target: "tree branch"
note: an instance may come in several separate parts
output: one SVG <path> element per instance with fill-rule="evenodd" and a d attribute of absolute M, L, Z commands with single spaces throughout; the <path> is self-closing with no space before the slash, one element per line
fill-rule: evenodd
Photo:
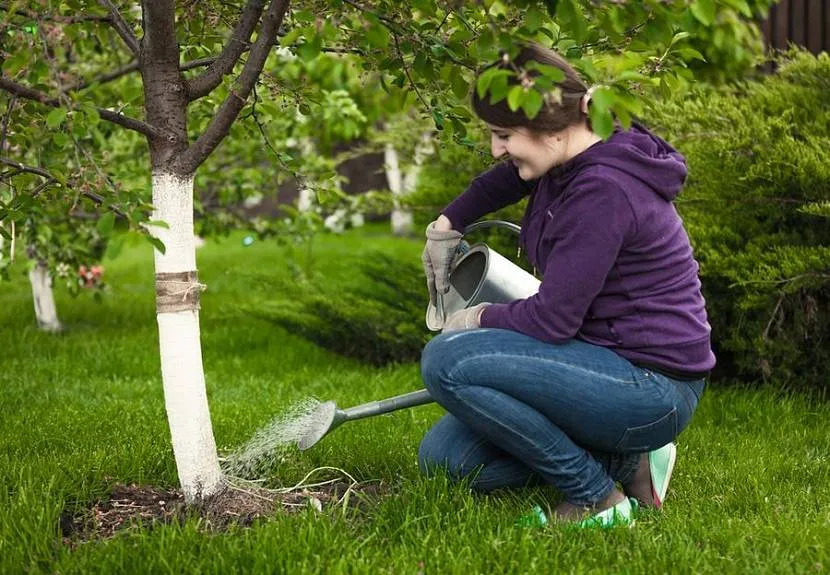
<path fill-rule="evenodd" d="M 111 0 L 99 0 L 99 4 L 109 10 L 111 18 L 111 22 L 116 31 L 121 37 L 132 53 L 138 56 L 140 52 L 140 45 L 130 26 L 123 17 Z"/>
<path fill-rule="evenodd" d="M 90 80 L 82 80 L 73 85 L 66 88 L 67 92 L 82 90 L 92 85 L 108 83 L 135 71 L 139 70 L 139 65 L 137 60 L 133 60 L 131 63 L 110 72 L 104 73 Z"/>
<path fill-rule="evenodd" d="M 139 69 L 139 62 L 134 59 L 131 63 L 110 72 L 102 74 L 90 80 L 82 80 L 74 85 L 67 88 L 67 92 L 74 91 L 79 91 L 96 84 L 104 84 L 122 77 Z M 180 70 L 185 71 L 200 67 L 208 66 L 216 60 L 216 57 L 207 57 L 183 63 L 180 66 Z"/>
<path fill-rule="evenodd" d="M 189 80 L 186 85 L 188 101 L 193 101 L 208 94 L 221 83 L 222 79 L 225 75 L 230 74 L 243 52 L 249 49 L 251 37 L 255 28 L 261 17 L 265 4 L 265 0 L 248 0 L 232 33 L 230 38 L 220 54 L 204 73 Z"/>
<path fill-rule="evenodd" d="M 46 170 L 41 168 L 25 165 L 0 156 L 0 164 L 11 166 L 21 172 L 31 173 L 45 178 L 45 181 L 41 184 L 32 192 L 31 197 L 36 197 L 51 184 L 60 182 Z M 105 201 L 103 197 L 93 192 L 85 191 L 80 193 L 85 197 L 100 205 Z M 127 218 L 126 214 L 116 206 L 111 205 L 107 207 L 118 215 Z"/>
<path fill-rule="evenodd" d="M 289 5 L 289 0 L 272 0 L 263 18 L 257 39 L 243 68 L 232 89 L 208 127 L 196 141 L 182 153 L 175 162 L 178 174 L 192 174 L 219 144 L 228 133 L 232 124 L 237 117 L 258 79 Z"/>
<path fill-rule="evenodd" d="M 68 16 L 44 14 L 22 8 L 16 8 L 11 10 L 7 4 L 3 3 L 0 6 L 0 11 L 6 12 L 10 14 L 14 14 L 35 20 L 40 21 L 56 22 L 62 24 L 71 24 L 87 22 L 94 22 L 111 23 L 113 19 L 108 15 L 81 14 L 73 16 Z"/>
<path fill-rule="evenodd" d="M 164 137 L 164 132 L 147 123 L 110 110 L 96 107 L 95 109 L 102 118 L 126 128 L 136 131 L 143 134 L 148 137 Z M 59 100 L 46 94 L 6 79 L 7 78 L 0 78 L 0 89 L 23 98 L 39 102 L 47 106 L 55 108 L 61 107 Z"/>

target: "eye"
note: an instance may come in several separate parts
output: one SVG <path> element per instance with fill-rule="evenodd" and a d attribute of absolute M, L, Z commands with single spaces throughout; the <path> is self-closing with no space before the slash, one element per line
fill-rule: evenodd
<path fill-rule="evenodd" d="M 498 139 L 502 141 L 506 141 L 509 140 L 509 134 L 503 133 L 499 133 L 495 134 Z"/>

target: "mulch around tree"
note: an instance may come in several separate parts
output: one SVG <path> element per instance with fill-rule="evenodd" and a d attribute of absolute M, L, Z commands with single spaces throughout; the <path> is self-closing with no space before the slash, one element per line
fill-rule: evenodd
<path fill-rule="evenodd" d="M 63 542 L 73 548 L 84 542 L 110 538 L 122 532 L 148 530 L 158 525 L 183 522 L 190 517 L 201 517 L 200 527 L 210 531 L 222 531 L 234 525 L 248 527 L 257 521 L 282 513 L 295 513 L 311 507 L 321 512 L 324 507 L 338 504 L 363 509 L 386 491 L 385 486 L 378 484 L 352 484 L 342 481 L 307 489 L 303 488 L 285 493 L 275 493 L 266 489 L 248 488 L 242 489 L 230 487 L 208 500 L 192 505 L 186 505 L 182 491 L 147 486 L 116 484 L 108 498 L 92 502 L 79 511 L 67 510 L 59 517 Z"/>

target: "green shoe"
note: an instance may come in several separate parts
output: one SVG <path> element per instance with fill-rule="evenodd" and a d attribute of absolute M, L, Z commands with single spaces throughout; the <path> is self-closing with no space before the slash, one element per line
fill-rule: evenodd
<path fill-rule="evenodd" d="M 632 498 L 627 498 L 614 506 L 579 522 L 575 524 L 575 527 L 593 529 L 607 529 L 621 526 L 630 527 L 634 525 L 635 517 L 638 507 L 637 499 Z"/>
<path fill-rule="evenodd" d="M 667 494 L 668 487 L 676 460 L 676 447 L 674 443 L 670 443 L 658 449 L 650 452 L 648 456 L 652 490 L 652 495 L 657 509 L 661 508 Z"/>
<path fill-rule="evenodd" d="M 544 511 L 539 505 L 535 505 L 529 514 L 522 515 L 516 522 L 517 527 L 538 528 L 545 527 L 549 521 Z"/>

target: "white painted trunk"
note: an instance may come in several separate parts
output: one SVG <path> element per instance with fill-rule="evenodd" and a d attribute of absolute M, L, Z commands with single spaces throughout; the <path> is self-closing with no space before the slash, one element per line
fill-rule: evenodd
<path fill-rule="evenodd" d="M 311 210 L 314 204 L 314 192 L 310 188 L 304 187 L 300 187 L 297 208 L 301 212 L 307 212 Z"/>
<path fill-rule="evenodd" d="M 189 502 L 212 495 L 223 487 L 223 478 L 218 459 L 208 406 L 201 351 L 198 310 L 157 313 L 164 397 L 178 474 L 185 497 Z M 152 182 L 154 211 L 153 219 L 166 221 L 170 229 L 154 226 L 151 232 L 164 243 L 166 250 L 164 254 L 155 249 L 155 273 L 178 273 L 196 270 L 193 224 L 193 178 L 183 179 L 170 174 L 154 173 Z"/>
<path fill-rule="evenodd" d="M 402 173 L 397 152 L 392 143 L 387 143 L 385 149 L 385 166 L 388 183 L 393 195 L 393 209 L 391 215 L 391 222 L 393 234 L 398 235 L 407 235 L 411 233 L 413 226 L 413 216 L 410 210 L 401 208 L 399 199 L 414 190 L 421 167 L 426 156 L 432 153 L 431 134 L 426 131 L 416 148 L 413 161 L 404 174 Z"/>
<path fill-rule="evenodd" d="M 32 290 L 35 311 L 37 323 L 39 328 L 45 331 L 56 332 L 60 331 L 62 327 L 58 317 L 52 289 L 52 280 L 47 267 L 43 263 L 38 263 L 29 271 L 29 278 Z"/>

